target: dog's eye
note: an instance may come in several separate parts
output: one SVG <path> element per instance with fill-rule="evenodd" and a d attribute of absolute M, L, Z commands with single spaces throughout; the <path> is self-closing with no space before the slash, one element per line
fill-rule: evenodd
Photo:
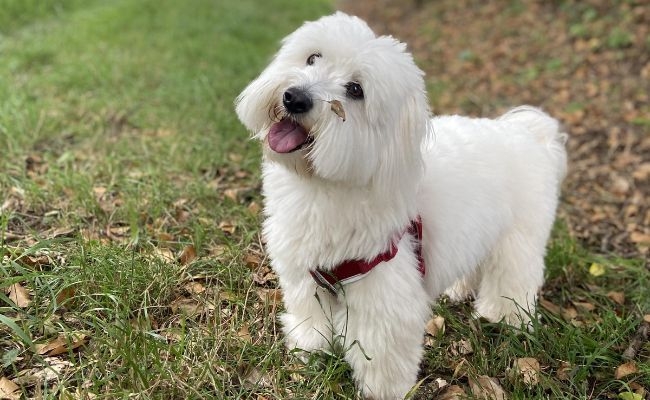
<path fill-rule="evenodd" d="M 354 99 L 363 99 L 364 95 L 363 90 L 361 86 L 358 82 L 349 82 L 345 85 L 347 97 L 348 96 Z"/>
<path fill-rule="evenodd" d="M 306 64 L 311 66 L 312 65 L 315 63 L 316 58 L 321 57 L 321 54 L 319 53 L 312 53 L 307 59 Z"/>

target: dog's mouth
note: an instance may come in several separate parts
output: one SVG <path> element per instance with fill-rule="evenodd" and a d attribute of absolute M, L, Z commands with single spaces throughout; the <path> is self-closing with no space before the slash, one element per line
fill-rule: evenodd
<path fill-rule="evenodd" d="M 270 148 L 277 153 L 290 153 L 296 151 L 305 147 L 312 143 L 314 139 L 305 128 L 296 122 L 289 118 L 284 118 L 281 120 L 273 124 L 270 129 L 268 135 L 268 143 Z"/>

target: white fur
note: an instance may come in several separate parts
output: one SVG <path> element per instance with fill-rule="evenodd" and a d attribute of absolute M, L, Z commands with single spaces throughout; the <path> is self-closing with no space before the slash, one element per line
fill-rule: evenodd
<path fill-rule="evenodd" d="M 289 349 L 322 350 L 335 343 L 342 344 L 360 390 L 367 399 L 402 399 L 415 383 L 423 348 L 421 340 L 432 302 L 447 288 L 457 298 L 476 293 L 476 311 L 490 320 L 514 324 L 527 323 L 535 305 L 537 292 L 543 282 L 545 246 L 554 218 L 560 184 L 565 172 L 566 156 L 558 122 L 534 107 L 521 106 L 494 120 L 450 116 L 430 119 L 422 73 L 403 44 L 388 36 L 377 37 L 361 19 L 340 13 L 307 23 L 283 40 L 283 45 L 268 67 L 237 97 L 236 110 L 243 124 L 264 144 L 263 183 L 266 217 L 263 228 L 268 252 L 282 288 L 286 310 L 281 318 Z M 316 286 L 308 271 L 318 267 L 328 269 L 347 259 L 371 259 L 387 249 L 418 214 L 424 225 L 423 250 L 427 268 L 424 280 L 419 273 L 410 235 L 400 237 L 396 258 L 380 264 L 363 279 L 347 285 L 337 298 Z M 268 147 L 267 136 L 276 111 L 283 115 L 282 95 L 288 87 L 303 87 L 315 100 L 310 112 L 289 116 L 311 132 L 314 144 L 291 153 L 277 154 Z M 361 83 L 365 94 L 364 100 L 348 98 L 344 85 L 352 80 Z M 329 101 L 339 100 L 346 114 L 345 122 L 331 110 Z M 312 53 L 320 53 L 313 66 L 305 63 Z"/>

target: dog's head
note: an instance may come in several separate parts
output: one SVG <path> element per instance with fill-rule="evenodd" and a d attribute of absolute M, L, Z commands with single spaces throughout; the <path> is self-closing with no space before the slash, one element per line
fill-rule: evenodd
<path fill-rule="evenodd" d="M 421 161 L 420 144 L 426 132 L 429 114 L 422 72 L 415 64 L 405 45 L 391 37 L 375 35 L 364 21 L 340 12 L 313 22 L 308 22 L 284 39 L 281 48 L 271 63 L 236 99 L 236 111 L 243 124 L 264 143 L 266 159 L 286 165 L 290 170 L 327 180 L 356 185 L 389 184 L 388 180 L 419 169 Z"/>

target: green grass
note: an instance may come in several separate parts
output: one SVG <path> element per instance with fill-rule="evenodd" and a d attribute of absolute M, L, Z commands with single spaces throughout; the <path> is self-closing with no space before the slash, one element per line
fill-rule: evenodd
<path fill-rule="evenodd" d="M 0 0 L 0 223 L 0 376 L 18 382 L 25 397 L 62 398 L 228 398 L 278 399 L 297 398 L 355 398 L 349 370 L 339 357 L 315 356 L 305 365 L 285 353 L 275 317 L 282 307 L 272 301 L 276 281 L 267 275 L 259 235 L 259 149 L 236 120 L 232 103 L 235 96 L 267 63 L 280 39 L 303 21 L 330 12 L 329 2 L 201 0 L 28 1 Z M 550 247 L 548 280 L 543 297 L 566 309 L 575 301 L 594 304 L 595 309 L 569 320 L 545 311 L 536 331 L 523 333 L 470 319 L 469 304 L 436 306 L 435 312 L 445 317 L 446 331 L 427 352 L 422 372 L 466 387 L 470 375 L 496 376 L 513 398 L 585 398 L 616 394 L 635 382 L 650 389 L 648 365 L 639 363 L 640 372 L 617 381 L 613 376 L 627 342 L 650 307 L 647 292 L 650 279 L 642 261 L 597 257 L 580 248 L 560 226 Z M 517 357 L 536 357 L 542 366 L 542 384 L 532 388 L 505 378 L 507 369 Z M 461 339 L 470 340 L 475 350 L 471 355 L 453 356 L 449 346 Z M 16 305 L 9 290 L 15 283 L 28 290 L 29 304 Z M 614 304 L 606 295 L 611 289 L 626 293 L 625 305 Z M 62 354 L 50 355 L 42 348 L 60 337 Z M 606 273 L 598 278 L 587 272 L 594 261 L 606 266 Z M 556 379 L 563 361 L 570 365 L 571 381 Z M 640 350 L 640 360 L 648 360 L 648 346 Z M 37 378 L 45 371 L 58 371 L 47 379 Z M 453 373 L 463 357 L 467 366 Z"/>

